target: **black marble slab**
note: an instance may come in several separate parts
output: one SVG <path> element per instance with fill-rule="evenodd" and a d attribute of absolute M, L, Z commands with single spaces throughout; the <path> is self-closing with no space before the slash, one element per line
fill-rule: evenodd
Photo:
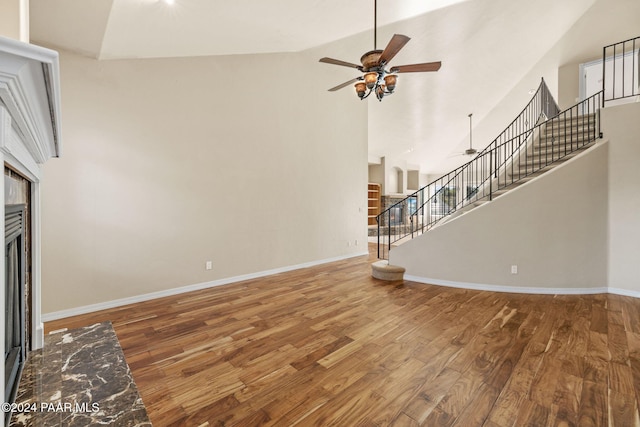
<path fill-rule="evenodd" d="M 152 426 L 111 323 L 105 322 L 86 327 L 47 335 L 42 349 L 30 352 L 23 371 L 12 414 L 9 426 L 106 426 L 140 427 Z"/>

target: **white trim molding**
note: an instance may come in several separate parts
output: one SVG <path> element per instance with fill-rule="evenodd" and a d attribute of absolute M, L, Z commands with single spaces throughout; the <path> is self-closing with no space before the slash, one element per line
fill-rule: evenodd
<path fill-rule="evenodd" d="M 624 289 L 609 287 L 608 290 L 609 293 L 623 296 L 627 296 L 636 298 L 640 298 L 640 291 L 636 291 Z"/>
<path fill-rule="evenodd" d="M 225 285 L 315 266 L 360 256 L 367 256 L 366 252 L 310 262 L 253 273 L 225 278 L 213 281 L 196 284 L 114 300 L 48 313 L 42 315 L 42 322 L 47 322 L 108 309 L 115 308 L 147 301 Z M 430 279 L 417 276 L 405 275 L 403 279 L 418 283 L 474 290 L 513 293 L 559 295 L 582 295 L 607 293 L 640 298 L 640 292 L 603 287 L 595 288 L 562 288 L 505 286 L 456 282 L 438 279 Z"/>
<path fill-rule="evenodd" d="M 32 226 L 31 246 L 32 302 L 32 349 L 42 348 L 44 335 L 41 311 L 41 268 L 40 205 L 39 201 L 41 172 L 41 165 L 49 159 L 60 155 L 60 90 L 58 52 L 3 37 L 0 37 L 0 160 L 23 175 L 31 182 L 32 196 L 31 214 Z M 2 335 L 0 346 L 4 352 L 4 317 L 0 315 L 0 328 Z M 0 382 L 4 385 L 4 370 L 0 374 Z M 0 304 L 0 311 L 4 311 L 4 298 Z M 0 275 L 4 276 L 4 264 L 0 268 Z M 2 402 L 7 401 L 2 388 Z M 4 424 L 4 417 L 0 417 L 0 427 Z M 0 233 L 2 242 L 4 247 L 4 233 Z M 2 209 L 4 214 L 4 202 Z"/>
<path fill-rule="evenodd" d="M 548 295 L 580 295 L 603 294 L 607 293 L 638 298 L 640 298 L 640 292 L 607 287 L 608 286 L 583 288 L 577 287 L 566 288 L 546 287 L 533 287 L 511 286 L 496 285 L 462 282 L 457 282 L 439 279 L 434 279 L 415 276 L 405 274 L 404 280 L 425 284 L 472 290 L 512 293 Z"/>
<path fill-rule="evenodd" d="M 369 252 L 362 252 L 343 256 L 304 263 L 237 276 L 191 285 L 150 293 L 85 306 L 44 314 L 41 321 L 46 322 L 107 309 L 119 307 L 151 300 L 215 287 L 263 277 L 286 272 L 307 268 L 360 256 L 366 256 Z"/>

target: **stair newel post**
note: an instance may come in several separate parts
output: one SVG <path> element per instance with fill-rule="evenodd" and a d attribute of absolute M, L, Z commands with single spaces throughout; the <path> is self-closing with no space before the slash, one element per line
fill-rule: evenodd
<path fill-rule="evenodd" d="M 377 231 L 377 238 L 378 242 L 377 249 L 377 258 L 380 259 L 380 251 L 381 243 L 380 241 L 381 237 L 380 230 L 381 232 L 380 221 L 380 215 L 378 215 L 377 217 L 376 215 Z"/>
<path fill-rule="evenodd" d="M 391 219 L 391 211 L 392 210 L 388 209 L 388 218 L 387 222 L 388 230 L 388 237 L 387 246 L 388 244 L 387 251 L 387 258 L 390 251 L 391 243 L 391 226 L 392 228 Z"/>

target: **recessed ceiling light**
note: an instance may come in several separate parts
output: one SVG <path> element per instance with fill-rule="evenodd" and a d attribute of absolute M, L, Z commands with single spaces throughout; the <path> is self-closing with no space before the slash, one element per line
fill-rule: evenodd
<path fill-rule="evenodd" d="M 171 5 L 173 5 L 175 2 L 175 0 L 163 0 L 166 4 Z"/>

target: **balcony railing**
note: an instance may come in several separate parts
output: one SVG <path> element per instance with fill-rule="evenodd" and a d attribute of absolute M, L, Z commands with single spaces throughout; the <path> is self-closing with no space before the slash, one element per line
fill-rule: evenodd
<path fill-rule="evenodd" d="M 608 102 L 638 96 L 640 96 L 640 37 L 630 39 L 603 47 L 603 58 L 602 65 L 603 69 L 602 90 L 604 94 L 603 99 L 603 107 Z"/>

